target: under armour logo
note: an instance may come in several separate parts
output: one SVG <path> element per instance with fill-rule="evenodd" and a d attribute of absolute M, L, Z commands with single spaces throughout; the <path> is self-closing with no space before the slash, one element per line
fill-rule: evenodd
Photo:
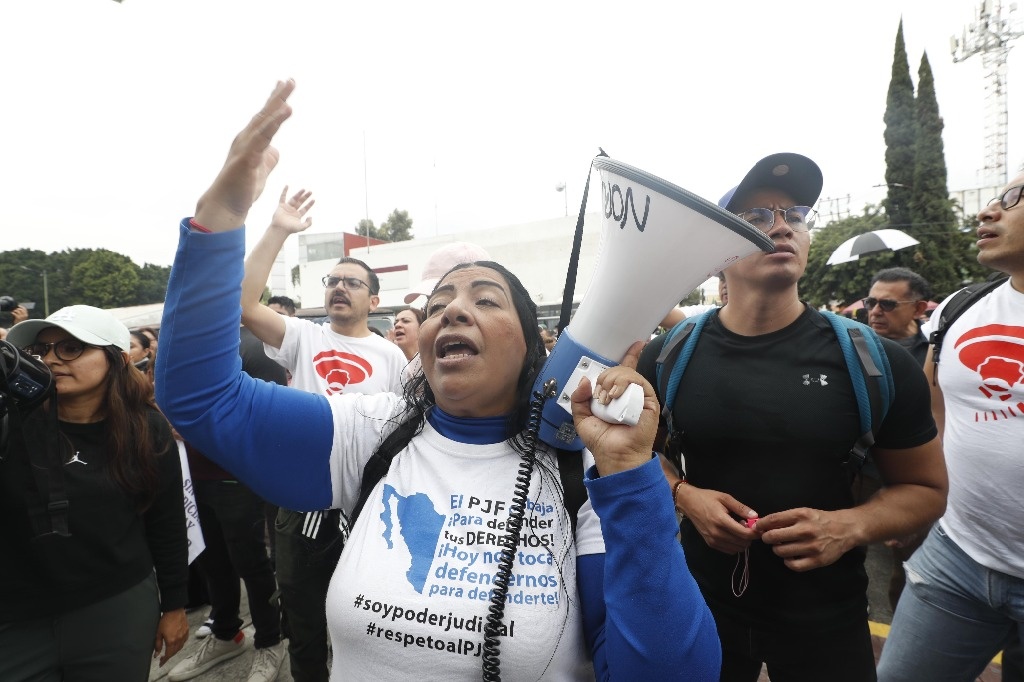
<path fill-rule="evenodd" d="M 65 466 L 73 463 L 77 463 L 87 465 L 87 462 L 86 462 L 80 458 L 80 452 L 76 451 L 73 456 L 69 461 L 65 463 Z"/>
<path fill-rule="evenodd" d="M 816 378 L 812 378 L 810 374 L 805 374 L 802 376 L 803 380 L 803 385 L 809 385 L 813 383 L 821 384 L 819 385 L 824 386 L 828 385 L 827 379 L 827 375 L 821 374 Z"/>

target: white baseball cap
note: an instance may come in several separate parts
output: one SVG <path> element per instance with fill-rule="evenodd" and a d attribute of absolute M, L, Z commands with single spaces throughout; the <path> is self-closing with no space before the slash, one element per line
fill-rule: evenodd
<path fill-rule="evenodd" d="M 488 252 L 478 245 L 466 242 L 453 242 L 438 249 L 432 253 L 421 273 L 422 281 L 405 296 L 404 300 L 406 304 L 410 304 L 421 296 L 429 296 L 442 277 L 457 264 L 492 260 Z"/>
<path fill-rule="evenodd" d="M 107 311 L 89 305 L 73 305 L 58 310 L 44 320 L 25 320 L 13 326 L 9 331 L 6 340 L 14 346 L 21 348 L 33 344 L 40 332 L 49 327 L 56 327 L 64 330 L 80 341 L 91 345 L 102 346 L 114 346 L 123 351 L 128 351 L 130 346 L 130 334 L 128 328 Z"/>

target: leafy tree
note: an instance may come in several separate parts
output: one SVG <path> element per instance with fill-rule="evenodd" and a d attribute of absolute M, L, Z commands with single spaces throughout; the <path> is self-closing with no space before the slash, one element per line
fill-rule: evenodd
<path fill-rule="evenodd" d="M 299 287 L 301 283 L 301 278 L 300 267 L 297 265 L 292 267 L 291 274 L 291 281 L 294 287 Z"/>
<path fill-rule="evenodd" d="M 36 308 L 30 311 L 30 317 L 44 317 L 44 285 L 42 273 L 47 270 L 46 255 L 43 251 L 28 249 L 21 250 L 0 252 L 0 295 L 9 295 L 19 302 L 35 302 Z M 47 272 L 47 281 L 51 303 L 50 308 L 51 312 L 56 309 L 53 305 L 53 283 L 51 273 Z"/>
<path fill-rule="evenodd" d="M 86 304 L 101 307 L 122 307 L 160 302 L 164 300 L 170 267 L 146 263 L 141 268 L 125 256 L 107 250 L 73 249 L 47 254 L 41 251 L 23 249 L 0 252 L 0 295 L 10 295 L 20 302 L 35 302 L 37 307 L 29 313 L 32 318 L 45 317 L 43 274 L 45 271 L 50 312 L 75 304 Z"/>
<path fill-rule="evenodd" d="M 903 34 L 903 25 L 901 19 L 897 32 L 891 76 L 883 119 L 885 124 L 884 139 L 886 146 L 885 158 L 886 164 L 885 180 L 888 188 L 887 197 L 883 202 L 889 227 L 901 229 L 911 223 L 911 197 L 914 175 L 914 160 L 916 133 L 915 126 L 915 99 Z"/>
<path fill-rule="evenodd" d="M 68 292 L 74 302 L 87 304 L 102 308 L 110 308 L 123 306 L 136 299 L 140 283 L 139 268 L 126 256 L 104 249 L 94 251 L 74 265 L 71 270 L 71 281 Z"/>
<path fill-rule="evenodd" d="M 413 222 L 407 211 L 401 210 L 396 208 L 392 212 L 381 226 L 379 231 L 386 236 L 380 238 L 392 242 L 406 241 L 413 238 L 412 231 Z"/>
<path fill-rule="evenodd" d="M 900 266 L 912 269 L 930 282 L 937 300 L 956 290 L 965 282 L 984 277 L 983 270 L 977 263 L 971 235 L 957 224 L 954 203 L 949 197 L 942 133 L 943 123 L 938 108 L 934 79 L 926 53 L 922 57 L 918 73 L 918 91 L 915 99 L 907 61 L 901 20 L 897 33 L 892 73 L 887 100 L 885 123 L 887 199 L 883 202 L 888 226 L 906 232 L 919 241 L 918 245 L 895 252 L 865 257 L 861 261 L 878 263 L 878 267 Z"/>
<path fill-rule="evenodd" d="M 396 208 L 379 227 L 375 227 L 373 221 L 368 219 L 361 219 L 356 227 L 356 234 L 364 236 L 369 232 L 369 237 L 390 242 L 406 241 L 412 239 L 412 230 L 413 220 L 409 217 L 408 212 Z"/>
<path fill-rule="evenodd" d="M 47 258 L 49 276 L 51 312 L 66 306 L 76 304 L 85 304 L 103 307 L 97 303 L 84 297 L 73 273 L 75 267 L 89 258 L 96 251 L 92 249 L 67 249 L 63 251 L 51 253 Z"/>
<path fill-rule="evenodd" d="M 963 239 L 958 239 L 958 226 L 949 194 L 942 136 L 943 121 L 939 113 L 934 80 L 926 52 L 920 63 L 915 115 L 914 176 L 910 209 L 912 221 L 905 231 L 918 240 L 919 244 L 898 253 L 896 259 L 898 263 L 919 273 L 929 281 L 936 292 L 949 293 L 962 286 L 963 278 L 960 264 L 970 258 L 967 245 Z"/>
<path fill-rule="evenodd" d="M 865 207 L 863 214 L 831 222 L 825 227 L 813 231 L 806 270 L 800 284 L 800 297 L 816 307 L 830 307 L 833 301 L 845 306 L 867 295 L 870 281 L 877 270 L 892 266 L 893 252 L 883 252 L 864 256 L 855 261 L 827 266 L 827 260 L 839 245 L 851 237 L 887 226 L 887 217 L 882 211 L 880 206 L 870 205 Z"/>
<path fill-rule="evenodd" d="M 376 239 L 382 239 L 380 232 L 375 226 L 372 220 L 366 219 L 361 219 L 356 227 L 356 235 L 367 236 Z"/>
<path fill-rule="evenodd" d="M 171 268 L 167 266 L 161 266 L 145 263 L 139 271 L 139 285 L 134 305 L 141 305 L 162 302 L 165 296 Z"/>

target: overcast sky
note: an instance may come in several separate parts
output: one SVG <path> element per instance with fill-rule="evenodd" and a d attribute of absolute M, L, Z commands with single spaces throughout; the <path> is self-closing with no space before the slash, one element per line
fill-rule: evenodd
<path fill-rule="evenodd" d="M 179 218 L 193 214 L 196 198 L 215 176 L 233 136 L 260 106 L 278 78 L 295 77 L 294 114 L 276 139 L 283 158 L 250 217 L 249 244 L 254 244 L 273 211 L 282 184 L 312 189 L 317 199 L 312 232 L 350 230 L 367 215 L 379 225 L 395 207 L 410 211 L 416 237 L 507 225 L 564 215 L 566 197 L 554 188 L 566 182 L 569 214 L 577 212 L 587 169 L 599 145 L 614 157 L 716 201 L 758 158 L 775 151 L 796 151 L 814 158 L 825 172 L 824 197 L 851 196 L 854 210 L 881 198 L 884 179 L 883 117 L 896 31 L 901 15 L 914 82 L 922 53 L 927 50 L 937 85 L 951 191 L 977 186 L 983 161 L 984 73 L 980 56 L 953 65 L 948 41 L 975 17 L 974 0 L 865 0 L 855 3 L 735 0 L 731 2 L 336 2 L 309 0 L 24 0 L 0 4 L 0 58 L 8 90 L 0 115 L 4 138 L 0 182 L 5 201 L 0 216 L 0 249 L 109 248 L 140 263 L 171 264 Z M 1007 160 L 1012 172 L 1024 161 L 1024 130 L 1011 124 L 1024 113 L 1024 44 L 1010 52 L 1010 136 Z"/>

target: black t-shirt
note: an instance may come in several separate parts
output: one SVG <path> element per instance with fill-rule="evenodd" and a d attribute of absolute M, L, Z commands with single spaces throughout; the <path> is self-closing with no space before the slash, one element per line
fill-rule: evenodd
<path fill-rule="evenodd" d="M 144 513 L 137 512 L 135 502 L 109 477 L 106 422 L 86 424 L 60 422 L 60 437 L 71 445 L 73 454 L 62 469 L 69 505 L 68 517 L 70 537 L 35 537 L 28 514 L 29 507 L 38 503 L 37 485 L 21 433 L 10 433 L 11 444 L 0 464 L 0 623 L 51 616 L 96 603 L 138 584 L 156 569 L 162 610 L 167 611 L 183 607 L 187 598 L 187 538 L 179 455 L 165 418 L 153 409 L 148 414 L 151 437 L 156 449 L 160 481 L 156 499 Z M 42 413 L 38 411 L 29 425 L 29 446 L 37 446 L 44 441 L 34 436 Z"/>
<path fill-rule="evenodd" d="M 681 381 L 673 407 L 674 426 L 681 431 L 687 478 L 693 486 L 726 492 L 763 515 L 799 507 L 833 510 L 853 506 L 850 477 L 841 464 L 860 432 L 858 408 L 844 356 L 829 322 L 810 308 L 796 322 L 779 331 L 751 338 L 726 331 L 715 313 L 706 324 Z M 816 627 L 842 614 L 864 615 L 866 579 L 863 549 L 851 550 L 833 565 L 806 572 L 791 571 L 766 545 L 755 541 L 749 551 L 749 585 L 742 597 L 734 597 L 731 582 L 740 578 L 744 558 L 710 549 L 688 520 L 680 528 L 689 565 L 711 608 L 760 625 L 783 623 Z M 937 433 L 930 411 L 930 394 L 924 375 L 911 356 L 893 342 L 882 339 L 896 385 L 894 402 L 875 438 L 879 448 L 909 448 L 929 442 Z M 638 370 L 657 388 L 655 362 L 664 342 L 665 335 L 649 343 L 641 356 Z"/>

